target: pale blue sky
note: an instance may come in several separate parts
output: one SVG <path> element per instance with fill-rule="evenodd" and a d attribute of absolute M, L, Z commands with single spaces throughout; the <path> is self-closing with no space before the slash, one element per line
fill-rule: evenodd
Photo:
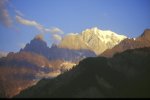
<path fill-rule="evenodd" d="M 12 27 L 7 27 L 2 24 L 0 24 L 0 51 L 19 51 L 20 47 L 25 44 L 29 42 L 30 42 L 31 38 L 32 40 L 36 34 L 41 33 L 34 27 L 28 26 L 20 24 L 17 22 L 15 17 L 16 15 L 15 10 L 19 11 L 23 14 L 22 18 L 35 21 L 47 28 L 56 27 L 61 29 L 64 33 L 65 34 L 72 32 L 79 33 L 84 30 L 88 28 L 97 27 L 100 29 L 105 30 L 110 30 L 120 34 L 123 34 L 129 37 L 136 37 L 140 35 L 146 28 L 150 28 L 150 0 L 9 0 L 9 3 L 6 3 L 6 7 L 5 9 L 7 9 L 11 19 L 13 23 Z M 46 42 L 47 42 L 49 46 L 53 41 L 50 34 L 46 34 L 45 37 Z M 0 9 L 4 9 L 4 8 L 1 7 Z"/>

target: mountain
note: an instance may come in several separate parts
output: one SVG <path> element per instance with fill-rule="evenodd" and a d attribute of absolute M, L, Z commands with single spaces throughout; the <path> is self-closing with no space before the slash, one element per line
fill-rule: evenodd
<path fill-rule="evenodd" d="M 88 45 L 88 44 L 85 43 L 80 35 L 76 34 L 68 34 L 70 35 L 66 35 L 62 40 L 59 45 L 60 48 L 66 48 L 70 49 L 77 50 L 83 49 L 92 50 Z"/>
<path fill-rule="evenodd" d="M 48 98 L 46 97 L 55 98 L 79 98 L 109 98 L 116 97 L 114 98 L 123 97 L 141 97 L 145 98 L 146 97 L 150 97 L 149 92 L 150 94 L 150 77 L 149 79 L 150 73 L 150 66 L 149 68 L 150 62 L 150 48 L 141 48 L 139 49 L 134 49 L 125 51 L 117 54 L 111 58 L 99 57 L 93 57 L 87 58 L 81 61 L 80 61 L 79 65 L 78 65 L 71 70 L 66 72 L 65 73 L 60 75 L 53 79 L 44 79 L 38 82 L 36 85 L 21 92 L 19 95 L 15 96 L 15 98 Z"/>
<path fill-rule="evenodd" d="M 44 40 L 40 38 L 35 37 L 31 42 L 26 45 L 25 48 L 21 49 L 20 51 L 32 52 L 45 56 L 47 59 L 52 60 L 62 60 L 74 62 L 78 62 L 82 59 L 88 57 L 93 57 L 100 54 L 106 50 L 106 49 L 110 49 L 114 47 L 114 46 L 118 44 L 123 40 L 127 38 L 126 36 L 122 35 L 118 35 L 117 33 L 107 30 L 101 30 L 96 27 L 89 29 L 87 29 L 79 34 L 74 34 L 74 33 L 66 35 L 60 42 L 58 45 L 53 45 L 49 48 Z"/>
<path fill-rule="evenodd" d="M 69 70 L 79 62 L 80 60 L 85 58 L 88 57 L 96 56 L 95 53 L 89 50 L 81 50 L 83 49 L 76 50 L 72 50 L 68 48 L 59 48 L 57 45 L 53 44 L 50 49 L 42 38 L 36 37 L 34 39 L 29 42 L 31 43 L 26 44 L 26 46 L 18 52 L 16 53 L 10 52 L 6 57 L 0 58 L 0 70 L 2 71 L 0 74 L 0 88 L 1 86 L 0 93 L 0 97 L 11 97 L 17 94 L 24 89 L 33 85 L 37 83 L 40 79 L 45 78 L 53 78 L 60 74 L 65 72 L 65 71 Z"/>
<path fill-rule="evenodd" d="M 93 52 L 88 49 L 81 49 L 83 48 L 78 49 L 74 50 L 76 49 L 71 49 L 68 47 L 62 48 L 58 46 L 55 44 L 54 44 L 49 48 L 44 40 L 42 40 L 38 38 L 33 38 L 35 39 L 31 40 L 31 42 L 25 46 L 26 47 L 20 50 L 21 51 L 32 52 L 42 55 L 48 59 L 49 60 L 62 60 L 76 63 L 80 61 L 82 59 L 88 57 L 92 57 L 96 56 L 94 52 Z"/>
<path fill-rule="evenodd" d="M 129 49 L 141 48 L 146 47 L 150 47 L 150 29 L 146 29 L 142 34 L 142 35 L 136 38 L 128 39 L 126 39 L 122 41 L 117 45 L 115 47 L 111 49 L 109 49 L 103 52 L 100 56 L 108 57 L 112 57 L 113 55 L 117 53 L 122 52 Z"/>
<path fill-rule="evenodd" d="M 31 43 L 27 43 L 25 47 L 19 51 L 31 52 L 39 54 L 44 56 L 47 57 L 47 55 L 49 52 L 49 46 L 48 48 L 47 44 L 43 39 L 35 37 L 34 39 L 29 42 Z"/>
<path fill-rule="evenodd" d="M 97 28 L 97 27 L 93 27 L 95 28 L 87 29 L 79 34 L 73 34 L 73 33 L 68 35 L 63 38 L 59 45 L 59 47 L 64 48 L 77 49 L 87 49 L 92 51 L 96 53 L 95 54 L 99 55 L 100 54 L 107 49 L 109 49 L 113 47 L 119 43 L 126 38 L 127 38 L 126 36 L 122 35 L 118 35 L 118 34 L 108 30 L 104 31 Z"/>
<path fill-rule="evenodd" d="M 40 55 L 38 55 L 34 53 L 25 52 L 21 52 L 15 53 L 12 52 L 8 54 L 7 57 L 4 57 L 0 59 L 0 88 L 0 97 L 11 97 L 17 94 L 22 90 L 32 85 L 33 85 L 42 78 L 43 78 L 43 74 L 50 78 L 55 76 L 51 76 L 48 74 L 52 74 L 55 70 L 52 67 L 52 66 L 46 58 Z M 42 76 L 41 74 L 42 72 Z"/>
<path fill-rule="evenodd" d="M 48 59 L 43 56 L 36 53 L 30 52 L 21 51 L 17 53 L 10 52 L 6 57 L 0 58 L 0 71 L 1 69 L 0 78 L 0 97 L 11 97 L 17 94 L 24 89 L 36 84 L 40 79 L 45 78 L 53 78 L 62 73 L 70 69 L 77 64 L 74 63 L 60 60 L 54 60 L 49 61 Z"/>

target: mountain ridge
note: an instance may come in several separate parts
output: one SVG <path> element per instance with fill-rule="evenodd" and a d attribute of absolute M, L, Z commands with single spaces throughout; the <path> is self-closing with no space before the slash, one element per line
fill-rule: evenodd
<path fill-rule="evenodd" d="M 44 79 L 40 81 L 37 85 L 30 88 L 21 92 L 19 95 L 15 96 L 15 98 L 25 98 L 29 97 L 36 98 L 100 98 L 129 97 L 149 97 L 149 86 L 150 82 L 149 75 L 150 67 L 149 69 L 150 61 L 149 63 L 150 53 L 150 48 L 148 47 L 146 48 L 134 49 L 125 51 L 116 55 L 112 58 L 98 57 L 93 57 L 87 58 L 81 61 L 80 61 L 79 65 L 78 65 L 71 70 L 63 74 L 58 76 L 57 78 L 50 80 Z M 42 89 L 44 91 L 41 93 Z M 142 65 L 144 64 L 145 66 Z"/>
<path fill-rule="evenodd" d="M 78 49 L 82 48 L 91 50 L 91 51 L 95 52 L 96 55 L 99 55 L 100 54 L 107 49 L 110 48 L 114 47 L 116 45 L 126 38 L 127 38 L 127 37 L 123 35 L 119 35 L 116 33 L 108 30 L 104 31 L 97 28 L 97 27 L 93 27 L 95 28 L 87 29 L 78 34 L 73 34 L 73 33 L 68 35 L 62 39 L 62 42 L 60 42 L 59 46 L 63 48 L 65 48 Z M 68 42 L 69 41 L 71 42 Z"/>
<path fill-rule="evenodd" d="M 47 59 L 52 60 L 62 60 L 74 62 L 77 62 L 85 57 L 93 56 L 97 56 L 94 54 L 95 53 L 87 49 L 81 49 L 83 48 L 78 49 L 74 50 L 76 49 L 64 48 L 62 48 L 55 44 L 54 44 L 49 48 L 44 40 L 40 40 L 35 38 L 33 40 L 32 39 L 30 43 L 29 43 L 22 49 L 20 51 L 32 52 L 45 56 Z"/>
<path fill-rule="evenodd" d="M 128 38 L 122 41 L 117 45 L 113 48 L 112 49 L 108 49 L 101 54 L 99 55 L 102 56 L 107 57 L 111 57 L 116 53 L 122 52 L 129 49 L 141 48 L 146 47 L 150 47 L 150 29 L 148 29 L 144 30 L 144 31 L 140 36 L 136 38 L 132 38 L 130 39 Z"/>

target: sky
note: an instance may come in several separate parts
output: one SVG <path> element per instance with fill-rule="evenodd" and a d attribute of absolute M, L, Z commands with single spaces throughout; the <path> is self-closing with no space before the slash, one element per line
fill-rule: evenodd
<path fill-rule="evenodd" d="M 130 38 L 137 37 L 142 34 L 145 29 L 150 28 L 150 0 L 0 0 L 0 51 L 7 52 L 17 52 L 33 39 L 35 36 L 39 36 L 43 37 L 46 42 L 47 42 L 49 47 L 53 42 L 59 42 L 62 37 L 69 33 L 79 33 L 88 28 L 97 27 L 102 30 L 110 30 L 119 34 L 125 35 Z"/>

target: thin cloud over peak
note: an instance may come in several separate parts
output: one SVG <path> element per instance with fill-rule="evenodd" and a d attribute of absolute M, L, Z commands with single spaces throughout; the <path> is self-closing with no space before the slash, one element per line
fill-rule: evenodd
<path fill-rule="evenodd" d="M 19 48 L 23 48 L 22 49 L 27 45 L 24 43 L 20 43 L 18 44 Z"/>
<path fill-rule="evenodd" d="M 60 40 L 61 42 L 62 38 L 61 36 L 64 32 L 60 29 L 56 27 L 48 28 L 46 28 L 37 22 L 33 20 L 28 20 L 23 18 L 23 17 L 16 15 L 16 18 L 17 22 L 18 22 L 23 25 L 35 27 L 37 29 L 42 33 L 35 36 L 36 39 L 40 39 L 43 40 L 43 35 L 46 33 L 51 33 L 54 40 L 55 41 L 59 42 Z"/>
<path fill-rule="evenodd" d="M 35 36 L 35 39 L 43 40 L 44 37 L 43 34 L 39 34 Z"/>
<path fill-rule="evenodd" d="M 79 33 L 68 33 L 68 35 L 79 35 Z"/>
<path fill-rule="evenodd" d="M 64 32 L 60 29 L 56 27 L 53 27 L 51 30 L 52 33 L 57 33 L 64 34 Z"/>
<path fill-rule="evenodd" d="M 53 36 L 55 40 L 60 41 L 62 40 L 62 37 L 60 35 L 56 34 L 53 35 Z"/>

